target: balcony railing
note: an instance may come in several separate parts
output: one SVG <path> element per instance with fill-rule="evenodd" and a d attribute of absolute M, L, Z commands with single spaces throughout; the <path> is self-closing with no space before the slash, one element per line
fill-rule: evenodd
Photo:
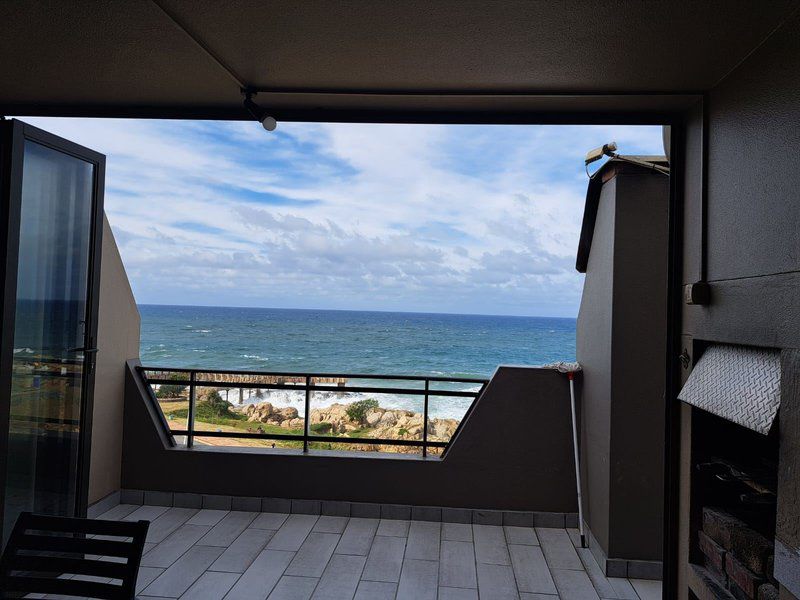
<path fill-rule="evenodd" d="M 474 378 L 370 374 L 306 373 L 141 367 L 137 370 L 150 391 L 151 399 L 165 418 L 165 425 L 173 436 L 185 436 L 185 446 L 191 448 L 199 437 L 206 441 L 221 438 L 301 444 L 305 453 L 323 443 L 347 445 L 413 447 L 419 448 L 423 457 L 431 453 L 444 454 L 488 382 L 487 378 Z M 422 400 L 422 427 L 416 438 L 405 431 L 404 438 L 371 437 L 362 435 L 364 431 L 339 432 L 343 435 L 325 435 L 326 431 L 314 432 L 311 420 L 313 397 L 317 391 L 344 398 L 351 394 L 408 397 Z M 209 396 L 198 403 L 198 390 L 206 390 L 206 394 L 216 393 L 217 405 L 238 419 L 245 419 L 247 406 L 265 404 L 263 393 L 280 390 L 303 395 L 298 404 L 302 405 L 302 433 L 278 433 L 274 431 L 264 431 L 258 420 L 239 423 L 258 427 L 259 431 L 213 430 L 203 428 L 222 422 L 214 417 L 208 418 Z M 448 440 L 430 439 L 430 426 L 438 421 L 429 419 L 431 398 L 462 398 L 472 400 L 460 419 L 449 419 L 459 423 Z M 226 401 L 222 405 L 219 390 L 238 392 L 239 407 L 230 412 L 233 403 Z M 182 419 L 186 412 L 185 428 L 173 427 L 168 418 L 177 415 Z M 251 392 L 248 404 L 244 405 L 244 390 Z M 175 397 L 165 400 L 164 390 L 169 390 Z M 187 407 L 169 410 L 169 403 Z M 405 410 L 377 407 L 386 412 Z M 205 415 L 198 417 L 198 407 L 203 408 Z M 300 415 L 297 409 L 293 423 L 299 420 Z M 421 414 L 416 411 L 407 411 L 415 416 Z M 259 402 L 251 400 L 254 393 Z"/>

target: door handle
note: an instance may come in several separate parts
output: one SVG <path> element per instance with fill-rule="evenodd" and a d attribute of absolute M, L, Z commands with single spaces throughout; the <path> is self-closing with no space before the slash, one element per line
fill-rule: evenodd
<path fill-rule="evenodd" d="M 75 348 L 71 348 L 66 351 L 71 352 L 82 352 L 86 354 L 96 353 L 100 350 L 97 348 L 92 348 L 79 347 Z"/>

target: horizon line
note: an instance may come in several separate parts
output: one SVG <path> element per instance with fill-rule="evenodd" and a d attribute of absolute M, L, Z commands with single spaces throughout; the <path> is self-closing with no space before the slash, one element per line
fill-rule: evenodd
<path fill-rule="evenodd" d="M 137 303 L 137 307 L 142 306 L 168 307 L 189 308 L 226 308 L 260 310 L 312 311 L 343 312 L 381 313 L 390 314 L 432 315 L 455 316 L 472 316 L 495 317 L 524 318 L 556 319 L 571 320 L 577 320 L 577 316 L 573 317 L 533 315 L 493 314 L 483 313 L 461 313 L 426 311 L 413 311 L 379 310 L 322 308 L 294 308 L 274 307 L 202 305 L 178 304 Z"/>

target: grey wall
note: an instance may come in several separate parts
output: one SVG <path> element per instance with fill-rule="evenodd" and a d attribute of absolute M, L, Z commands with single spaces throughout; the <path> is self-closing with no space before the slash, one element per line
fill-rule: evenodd
<path fill-rule="evenodd" d="M 138 310 L 108 221 L 104 218 L 98 322 L 98 352 L 96 365 L 89 490 L 89 503 L 93 503 L 120 489 L 125 378 L 125 364 L 128 359 L 138 358 L 140 323 Z"/>
<path fill-rule="evenodd" d="M 257 451 L 239 448 L 168 448 L 155 422 L 157 413 L 141 382 L 129 364 L 126 387 L 122 485 L 127 489 L 204 493 L 240 496 L 338 500 L 435 506 L 573 513 L 577 510 L 572 452 L 569 391 L 566 377 L 552 370 L 500 366 L 444 460 L 410 459 L 406 456 L 387 458 L 369 454 L 287 451 Z"/>
<path fill-rule="evenodd" d="M 576 356 L 583 369 L 583 390 L 581 398 L 581 416 L 582 434 L 581 447 L 583 476 L 585 481 L 585 519 L 595 537 L 607 552 L 609 543 L 610 459 L 611 380 L 614 262 L 614 241 L 616 202 L 616 177 L 602 187 L 597 215 L 576 328 Z"/>
<path fill-rule="evenodd" d="M 635 169 L 618 167 L 623 170 L 604 184 L 601 192 L 577 328 L 577 358 L 584 368 L 584 382 L 582 398 L 582 452 L 586 485 L 586 520 L 594 538 L 608 558 L 640 560 L 660 560 L 662 551 L 663 466 L 663 406 L 666 329 L 667 216 L 669 180 L 662 175 Z"/>
<path fill-rule="evenodd" d="M 712 297 L 710 306 L 684 306 L 682 328 L 684 346 L 691 353 L 695 341 L 713 341 L 792 349 L 800 348 L 800 161 L 797 154 L 800 147 L 800 14 L 796 14 L 708 94 L 707 123 L 708 163 L 702 165 L 702 105 L 698 105 L 687 115 L 686 174 L 684 193 L 684 283 L 700 279 L 703 181 L 703 167 L 707 175 L 707 277 L 711 285 Z M 800 544 L 796 529 L 780 525 L 798 522 L 797 504 L 781 503 L 777 537 L 796 549 Z M 782 443 L 781 462 L 788 461 L 796 481 L 800 465 L 798 445 Z M 683 537 L 679 559 L 679 590 L 685 599 L 689 539 Z M 681 494 L 681 535 L 690 535 L 688 504 L 688 477 L 683 478 Z M 690 459 L 685 446 L 690 438 L 691 418 L 688 411 L 682 411 L 682 468 L 685 473 Z M 781 419 L 782 437 L 788 423 Z M 795 397 L 800 390 L 793 388 Z"/>
<path fill-rule="evenodd" d="M 664 372 L 667 332 L 666 322 L 669 179 L 652 173 L 637 175 L 624 174 L 616 177 L 616 219 L 614 253 L 614 297 L 611 423 L 611 533 L 609 557 L 658 560 L 662 557 L 664 422 Z"/>
<path fill-rule="evenodd" d="M 708 196 L 707 247 L 708 279 L 711 283 L 713 300 L 709 307 L 685 306 L 683 332 L 696 338 L 777 347 L 800 347 L 800 234 L 800 202 L 797 197 L 800 186 L 800 92 L 800 15 L 796 17 L 771 37 L 760 49 L 711 91 L 708 98 Z M 688 264 L 699 264 L 700 239 L 698 226 L 702 188 L 701 170 L 692 168 L 686 181 L 685 207 L 686 235 L 685 252 Z M 701 138 L 701 122 L 696 116 L 689 123 L 689 156 L 696 156 Z M 688 268 L 683 275 L 686 283 L 696 280 L 696 271 Z"/>

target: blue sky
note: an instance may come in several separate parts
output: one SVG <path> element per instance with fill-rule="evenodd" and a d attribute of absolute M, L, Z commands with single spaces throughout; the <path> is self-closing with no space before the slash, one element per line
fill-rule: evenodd
<path fill-rule="evenodd" d="M 29 122 L 108 155 L 105 206 L 138 303 L 418 311 L 575 317 L 584 279 L 573 270 L 587 180 L 582 161 L 587 150 L 616 139 L 622 154 L 662 154 L 661 128 L 622 126 L 484 126 L 279 123 L 277 131 L 268 134 L 256 123 L 25 118 Z"/>

